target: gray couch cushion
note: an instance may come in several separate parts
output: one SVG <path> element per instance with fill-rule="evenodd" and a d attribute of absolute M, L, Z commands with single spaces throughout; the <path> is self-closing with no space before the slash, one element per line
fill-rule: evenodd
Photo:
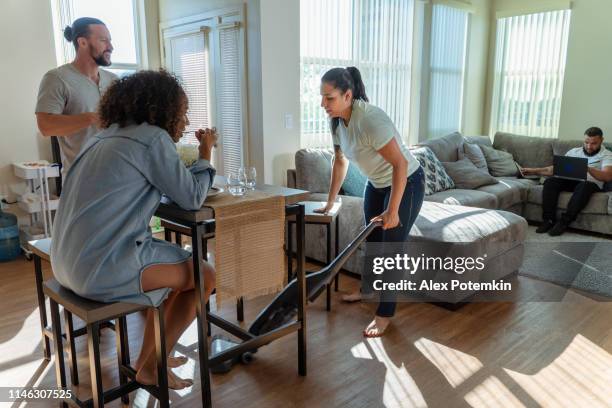
<path fill-rule="evenodd" d="M 515 214 L 504 211 L 458 206 L 449 206 L 437 203 L 425 202 L 413 227 L 410 232 L 410 241 L 449 242 L 484 242 L 497 244 L 498 249 L 502 251 L 513 247 L 525 240 L 527 229 L 527 222 L 521 217 Z"/>
<path fill-rule="evenodd" d="M 482 150 L 478 144 L 464 143 L 463 148 L 463 152 L 465 157 L 469 159 L 478 169 L 482 169 L 488 172 L 488 169 L 486 159 Z"/>
<path fill-rule="evenodd" d="M 513 177 L 497 177 L 497 180 L 501 183 L 507 186 L 513 186 L 519 189 L 521 195 L 521 199 L 523 202 L 527 200 L 528 194 L 531 187 L 539 185 L 539 181 L 528 179 Z"/>
<path fill-rule="evenodd" d="M 521 188 L 513 183 L 506 181 L 507 182 L 502 181 L 497 184 L 489 185 L 478 188 L 478 191 L 482 191 L 493 194 L 497 199 L 497 208 L 504 210 L 522 202 Z"/>
<path fill-rule="evenodd" d="M 518 168 L 511 153 L 485 146 L 480 146 L 486 160 L 488 168 L 490 174 L 497 177 L 510 176 L 516 176 L 518 173 Z"/>
<path fill-rule="evenodd" d="M 453 180 L 456 188 L 465 189 L 475 189 L 479 187 L 498 183 L 497 179 L 496 179 L 487 172 L 485 163 L 485 169 L 478 169 L 470 159 L 465 158 L 455 161 L 457 162 L 443 162 L 443 164 L 447 173 Z M 480 149 L 476 146 L 477 149 Z"/>
<path fill-rule="evenodd" d="M 490 147 L 494 147 L 492 145 L 491 139 L 487 136 L 464 136 L 464 142 L 478 145 L 482 145 Z"/>
<path fill-rule="evenodd" d="M 612 214 L 612 193 L 599 192 L 592 195 L 586 207 L 580 212 L 587 214 L 598 214 L 603 215 L 608 214 Z M 539 185 L 531 188 L 528 195 L 528 202 L 542 206 L 542 200 L 543 186 Z M 566 209 L 571 196 L 571 192 L 562 192 L 559 197 L 558 208 Z"/>
<path fill-rule="evenodd" d="M 330 185 L 331 165 L 332 153 L 331 149 L 302 149 L 295 153 L 296 173 L 296 188 L 313 192 L 328 193 Z"/>
<path fill-rule="evenodd" d="M 440 161 L 445 162 L 457 161 L 459 157 L 457 152 L 463 143 L 463 138 L 461 134 L 457 132 L 451 134 L 441 137 L 424 141 L 418 144 L 417 146 L 425 146 L 429 147 Z"/>
<path fill-rule="evenodd" d="M 523 167 L 543 167 L 552 165 L 553 159 L 553 139 L 549 139 L 537 137 L 524 136 L 501 132 L 495 134 L 493 145 L 494 149 L 502 150 L 511 153 L 515 161 Z"/>
<path fill-rule="evenodd" d="M 492 194 L 487 192 L 476 190 L 454 189 L 444 191 L 440 192 L 425 197 L 425 201 L 435 202 L 453 205 L 460 205 L 472 207 L 477 207 L 491 209 L 497 209 L 497 198 Z"/>

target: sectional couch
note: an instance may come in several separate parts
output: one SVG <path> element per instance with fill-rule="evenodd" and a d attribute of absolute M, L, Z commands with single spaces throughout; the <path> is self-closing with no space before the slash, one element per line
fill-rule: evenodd
<path fill-rule="evenodd" d="M 500 278 L 518 270 L 523 260 L 523 242 L 526 236 L 527 221 L 541 221 L 542 185 L 537 181 L 513 177 L 498 177 L 499 183 L 485 186 L 471 190 L 454 188 L 426 196 L 424 205 L 410 235 L 410 240 L 433 242 L 468 242 L 475 248 L 491 250 L 491 267 L 486 278 Z M 481 144 L 511 153 L 518 164 L 525 167 L 541 167 L 551 165 L 555 154 L 563 154 L 573 147 L 580 146 L 582 141 L 562 141 L 515 135 L 498 132 L 491 143 L 490 137 L 482 136 L 465 137 L 457 133 L 424 142 L 418 145 L 429 147 L 441 162 L 457 161 L 462 158 L 463 143 Z M 311 191 L 310 201 L 326 201 L 330 178 L 332 153 L 329 149 L 301 149 L 295 155 L 296 169 L 288 170 L 288 186 Z M 583 212 L 571 226 L 575 228 L 606 234 L 612 234 L 612 192 L 596 193 Z M 343 195 L 341 190 L 342 207 L 339 214 L 340 226 L 340 247 L 344 246 L 356 235 L 363 224 L 363 198 Z M 314 225 L 306 225 L 306 256 L 321 261 L 325 260 L 325 233 L 322 227 Z M 361 273 L 363 267 L 361 257 L 359 253 L 344 265 L 351 272 Z M 558 212 L 563 212 L 569 199 L 570 193 L 561 193 Z M 491 243 L 495 243 L 495 248 L 490 248 Z"/>

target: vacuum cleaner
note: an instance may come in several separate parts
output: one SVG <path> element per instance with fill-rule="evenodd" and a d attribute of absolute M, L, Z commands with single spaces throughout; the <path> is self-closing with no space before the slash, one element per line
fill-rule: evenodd
<path fill-rule="evenodd" d="M 249 333 L 258 336 L 269 332 L 295 320 L 297 315 L 298 307 L 298 283 L 296 277 L 275 297 L 269 305 L 262 310 L 248 329 Z M 319 271 L 308 274 L 305 278 L 306 288 L 306 298 L 311 302 L 315 300 L 333 280 L 353 253 L 357 250 L 359 246 L 374 230 L 382 225 L 380 222 L 370 222 L 331 263 Z M 257 350 L 253 350 L 235 361 L 225 361 L 217 367 L 211 367 L 212 372 L 226 372 L 230 370 L 232 365 L 239 361 L 247 365 L 253 359 L 252 355 Z M 237 344 L 228 338 L 216 338 L 211 345 L 211 357 Z"/>

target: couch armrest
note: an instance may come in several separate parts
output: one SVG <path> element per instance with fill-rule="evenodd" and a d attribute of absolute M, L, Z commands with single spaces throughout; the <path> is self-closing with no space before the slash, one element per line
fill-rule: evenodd
<path fill-rule="evenodd" d="M 294 169 L 287 169 L 287 187 L 290 188 L 296 188 L 296 170 Z"/>

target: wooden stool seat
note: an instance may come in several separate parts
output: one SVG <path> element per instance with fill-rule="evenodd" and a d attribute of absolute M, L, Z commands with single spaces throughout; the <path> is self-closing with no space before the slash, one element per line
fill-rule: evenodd
<path fill-rule="evenodd" d="M 66 379 L 64 361 L 63 342 L 60 324 L 59 305 L 64 306 L 66 339 L 70 343 L 69 356 L 72 384 L 78 384 L 78 379 L 72 322 L 72 313 L 86 322 L 86 328 L 92 389 L 92 400 L 80 401 L 73 392 L 72 399 L 80 406 L 102 407 L 107 402 L 120 398 L 125 405 L 129 403 L 129 393 L 139 388 L 144 388 L 159 400 L 161 407 L 169 407 L 167 375 L 167 358 L 164 334 L 163 304 L 155 308 L 154 318 L 158 381 L 159 386 L 144 386 L 135 381 L 136 372 L 130 365 L 128 332 L 126 315 L 146 309 L 150 306 L 122 302 L 104 303 L 84 298 L 64 287 L 53 278 L 43 282 L 43 292 L 50 300 L 52 327 L 52 337 L 55 347 L 57 385 L 60 390 L 66 388 Z M 103 390 L 102 381 L 100 347 L 100 326 L 111 319 L 115 319 L 117 355 L 120 385 L 107 391 Z M 61 401 L 60 406 L 67 407 L 66 401 Z"/>
<path fill-rule="evenodd" d="M 119 302 L 113 303 L 103 303 L 90 300 L 79 296 L 70 290 L 64 287 L 54 279 L 50 279 L 43 283 L 43 293 L 63 306 L 86 323 L 91 323 L 100 321 L 113 319 L 139 311 L 149 308 L 143 305 Z"/>
<path fill-rule="evenodd" d="M 30 251 L 35 255 L 46 261 L 50 263 L 50 256 L 51 238 L 44 238 L 46 239 L 34 240 L 28 242 Z"/>

